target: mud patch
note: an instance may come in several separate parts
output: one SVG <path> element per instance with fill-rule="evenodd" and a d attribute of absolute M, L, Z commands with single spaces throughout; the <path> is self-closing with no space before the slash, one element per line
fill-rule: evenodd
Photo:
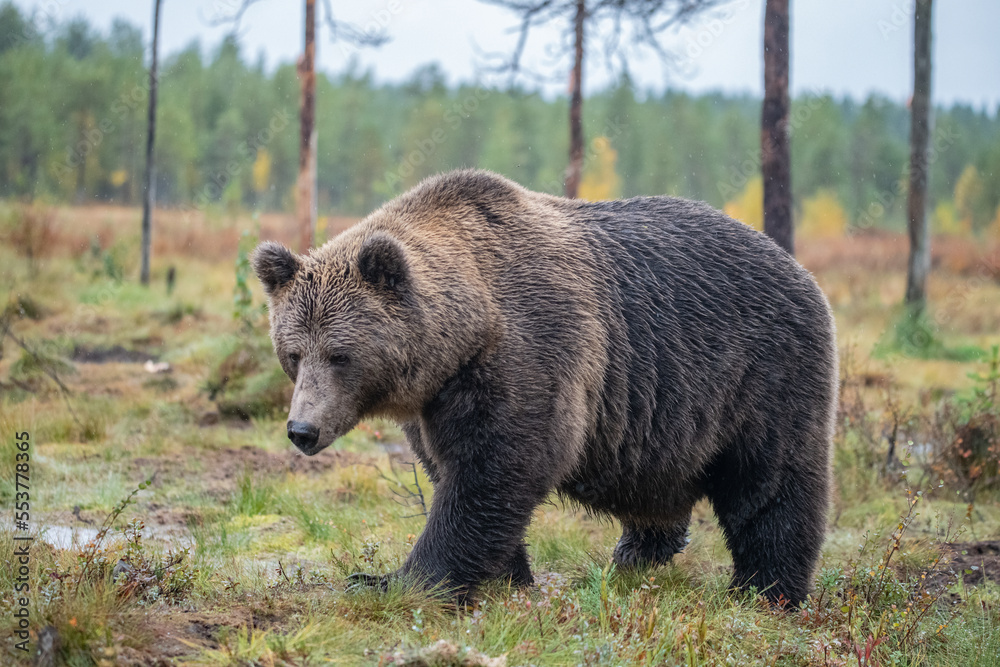
<path fill-rule="evenodd" d="M 978 585 L 988 581 L 1000 586 L 1000 540 L 963 543 L 954 543 L 946 545 L 946 552 L 949 558 L 949 565 L 954 572 L 960 575 L 966 585 Z"/>
<path fill-rule="evenodd" d="M 178 454 L 160 457 L 139 457 L 130 462 L 136 472 L 145 475 L 155 472 L 154 485 L 169 484 L 195 479 L 210 493 L 234 489 L 239 479 L 248 472 L 256 477 L 279 476 L 286 473 L 320 475 L 334 468 L 371 463 L 374 459 L 357 453 L 335 450 L 327 450 L 314 457 L 307 457 L 294 451 L 280 452 L 270 452 L 254 446 L 246 445 L 238 448 L 206 449 L 184 455 Z"/>
<path fill-rule="evenodd" d="M 143 618 L 142 632 L 156 639 L 141 647 L 117 647 L 114 657 L 114 664 L 124 667 L 147 667 L 151 665 L 167 667 L 171 665 L 185 664 L 203 651 L 223 648 L 224 634 L 241 628 L 282 631 L 283 619 L 278 616 L 263 616 L 252 609 L 239 605 L 233 605 L 232 609 L 213 611 L 188 611 L 162 608 L 156 613 L 146 614 Z M 288 617 L 292 616 L 293 609 L 282 609 Z"/>
<path fill-rule="evenodd" d="M 264 450 L 253 446 L 246 445 L 239 448 L 228 448 L 212 452 L 208 460 L 203 462 L 207 480 L 212 485 L 218 487 L 234 487 L 237 480 L 245 474 L 250 473 L 256 477 L 267 476 L 279 476 L 286 473 L 320 475 L 335 468 L 368 463 L 372 459 L 355 453 L 336 450 L 328 450 L 316 456 L 308 457 L 293 451 L 277 453 Z"/>
<path fill-rule="evenodd" d="M 141 648 L 120 648 L 116 657 L 116 664 L 131 667 L 154 665 L 165 667 L 194 656 L 205 650 L 219 649 L 218 634 L 224 628 L 238 628 L 246 625 L 247 617 L 236 612 L 229 613 L 211 614 L 200 612 L 175 612 L 171 611 L 155 617 L 151 615 L 146 617 L 151 622 L 144 629 L 152 634 L 157 640 Z"/>
<path fill-rule="evenodd" d="M 108 347 L 97 347 L 75 346 L 70 359 L 77 362 L 101 364 L 106 363 L 144 363 L 148 361 L 156 361 L 159 357 L 137 350 L 131 350 L 118 345 Z"/>
<path fill-rule="evenodd" d="M 941 546 L 942 562 L 938 567 L 924 573 L 926 589 L 933 594 L 941 595 L 942 599 L 953 603 L 961 601 L 961 595 L 947 590 L 961 579 L 965 586 L 977 586 L 989 581 L 995 585 L 1000 585 L 1000 541 L 988 540 L 976 542 L 948 543 Z"/>

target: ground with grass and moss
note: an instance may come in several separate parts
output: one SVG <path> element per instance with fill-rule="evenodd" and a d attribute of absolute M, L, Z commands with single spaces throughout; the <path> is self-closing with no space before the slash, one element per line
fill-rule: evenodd
<path fill-rule="evenodd" d="M 841 407 L 833 463 L 837 482 L 827 538 L 811 599 L 800 609 L 782 610 L 728 591 L 731 562 L 709 504 L 696 507 L 689 546 L 669 567 L 621 573 L 608 565 L 620 527 L 553 498 L 537 511 L 527 539 L 537 585 L 522 592 L 493 581 L 474 605 L 456 609 L 447 599 L 396 584 L 386 593 L 344 591 L 352 572 L 380 573 L 399 567 L 420 530 L 433 491 L 395 426 L 368 422 L 316 457 L 304 458 L 284 438 L 284 415 L 291 388 L 270 352 L 260 290 L 250 277 L 244 254 L 258 236 L 292 238 L 287 220 L 164 213 L 150 288 L 135 284 L 137 245 L 135 211 L 97 208 L 56 210 L 37 235 L 46 242 L 30 249 L 5 241 L 0 250 L 3 303 L 0 369 L 0 493 L 5 515 L 0 530 L 4 567 L 0 572 L 0 663 L 10 664 L 135 665 L 153 664 L 314 665 L 1000 665 L 1000 406 L 993 346 L 1000 343 L 1000 248 L 995 244 L 948 238 L 936 239 L 929 310 L 917 319 L 898 311 L 905 275 L 905 239 L 880 235 L 800 242 L 799 258 L 817 277 L 837 313 L 842 372 Z M 31 535 L 28 603 L 32 656 L 16 650 L 15 538 Z M 17 531 L 13 521 L 18 433 L 30 433 L 30 532 Z M 23 222 L 15 206 L 0 206 L 1 236 Z M 332 220 L 327 233 L 335 233 L 350 221 Z"/>

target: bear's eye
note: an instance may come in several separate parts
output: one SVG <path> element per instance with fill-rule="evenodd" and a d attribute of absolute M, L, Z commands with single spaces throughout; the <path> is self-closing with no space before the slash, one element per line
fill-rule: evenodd
<path fill-rule="evenodd" d="M 288 357 L 290 364 L 297 367 L 299 363 L 300 359 L 300 355 L 296 353 L 290 353 Z"/>
<path fill-rule="evenodd" d="M 329 361 L 331 365 L 336 366 L 344 366 L 349 363 L 349 359 L 346 355 L 342 354 L 335 354 L 330 356 Z"/>

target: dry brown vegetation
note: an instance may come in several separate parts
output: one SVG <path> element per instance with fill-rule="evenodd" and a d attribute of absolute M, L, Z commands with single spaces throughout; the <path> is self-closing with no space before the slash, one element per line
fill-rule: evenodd
<path fill-rule="evenodd" d="M 557 502 L 538 509 L 528 539 L 539 586 L 524 593 L 493 586 L 476 607 L 457 611 L 435 597 L 398 587 L 383 595 L 344 592 L 344 578 L 352 571 L 385 572 L 402 561 L 423 524 L 415 483 L 431 499 L 428 481 L 403 464 L 411 458 L 400 433 L 389 424 L 367 423 L 315 458 L 300 457 L 285 441 L 282 416 L 289 386 L 270 353 L 260 289 L 249 279 L 250 300 L 234 318 L 237 251 L 243 231 L 291 242 L 291 217 L 157 211 L 152 287 L 135 285 L 139 212 L 130 208 L 96 207 L 40 209 L 46 225 L 44 251 L 29 254 L 15 225 L 0 226 L 5 335 L 0 358 L 0 426 L 6 434 L 28 429 L 32 438 L 32 523 L 37 535 L 32 560 L 32 642 L 57 638 L 56 665 L 207 664 L 247 665 L 396 664 L 551 664 L 1000 665 L 1000 563 L 995 400 L 974 392 L 989 389 L 987 355 L 1000 340 L 999 245 L 966 238 L 936 238 L 928 331 L 937 345 L 921 358 L 903 356 L 893 344 L 905 271 L 905 239 L 891 233 L 799 241 L 799 257 L 829 295 L 838 321 L 843 382 L 835 457 L 836 501 L 813 597 L 798 613 L 783 613 L 726 592 L 730 559 L 708 504 L 697 506 L 689 546 L 671 566 L 634 576 L 606 568 L 619 529 Z M 0 495 L 6 507 L 13 498 L 13 451 L 6 435 L 0 461 Z M 147 478 L 106 538 L 87 552 L 97 527 Z M 145 361 L 169 363 L 169 373 L 148 373 Z M 6 646 L 0 662 L 28 663 Z M 0 221 L 18 216 L 17 207 L 0 205 Z M 328 220 L 330 234 L 344 228 L 351 219 Z M 0 542 L 9 546 L 14 532 L 4 523 Z M 94 565 L 81 569 L 79 553 L 92 553 Z M 177 282 L 169 295 L 165 279 L 174 266 Z"/>

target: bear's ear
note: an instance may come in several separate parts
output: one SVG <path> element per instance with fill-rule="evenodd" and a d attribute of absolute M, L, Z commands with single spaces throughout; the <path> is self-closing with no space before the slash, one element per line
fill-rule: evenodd
<path fill-rule="evenodd" d="M 404 249 L 398 241 L 383 233 L 375 233 L 364 241 L 360 250 L 358 258 L 358 264 L 360 272 L 364 280 L 373 285 L 398 290 L 407 284 L 409 277 L 409 269 Z"/>
<path fill-rule="evenodd" d="M 301 266 L 299 258 L 287 248 L 278 242 L 268 241 L 259 245 L 252 254 L 251 261 L 254 270 L 262 284 L 267 295 L 270 296 L 283 286 L 291 281 Z"/>

